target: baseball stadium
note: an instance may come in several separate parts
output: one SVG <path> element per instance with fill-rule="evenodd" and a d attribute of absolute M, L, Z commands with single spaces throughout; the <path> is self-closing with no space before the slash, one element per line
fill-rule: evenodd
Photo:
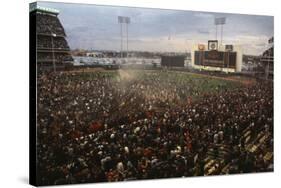
<path fill-rule="evenodd" d="M 37 152 L 37 181 L 39 185 L 52 185 L 97 182 L 108 182 L 168 178 L 267 172 L 273 172 L 273 37 L 269 40 L 272 45 L 257 57 L 244 56 L 243 47 L 235 44 L 222 44 L 220 40 L 209 40 L 192 45 L 189 53 L 168 53 L 136 52 L 128 51 L 128 39 L 121 34 L 121 50 L 116 52 L 98 51 L 83 55 L 75 55 L 68 42 L 68 36 L 59 17 L 60 11 L 52 8 L 41 7 L 35 4 L 30 8 L 30 17 L 36 25 L 37 82 L 36 116 Z M 122 26 L 128 26 L 133 20 L 127 17 L 120 17 L 115 21 Z M 244 70 L 245 63 L 252 62 L 257 61 L 252 71 Z M 214 22 L 218 26 L 225 24 L 225 18 L 219 18 Z"/>

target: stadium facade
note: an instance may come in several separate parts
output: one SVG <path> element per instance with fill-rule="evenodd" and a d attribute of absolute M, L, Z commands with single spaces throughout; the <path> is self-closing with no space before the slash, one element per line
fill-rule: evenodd
<path fill-rule="evenodd" d="M 230 72 L 241 72 L 242 66 L 242 56 L 243 58 L 242 50 L 241 46 L 237 45 L 231 45 L 233 44 L 225 45 L 221 44 L 219 45 L 217 40 L 210 40 L 209 39 L 208 44 L 197 44 L 192 46 L 191 53 L 191 66 L 196 69 L 205 70 L 217 71 Z"/>
<path fill-rule="evenodd" d="M 260 61 L 264 67 L 264 71 L 265 79 L 273 79 L 274 73 L 274 37 L 271 37 L 268 42 L 269 48 L 262 53 Z"/>
<path fill-rule="evenodd" d="M 73 64 L 69 63 L 74 60 L 73 59 L 70 53 L 70 48 L 66 39 L 66 34 L 64 29 L 58 17 L 59 11 L 55 9 L 38 6 L 37 3 L 32 3 L 30 6 L 30 17 L 34 17 L 36 21 L 32 24 L 36 24 L 36 44 L 37 64 L 40 69 L 55 69 L 53 70 L 64 68 Z"/>

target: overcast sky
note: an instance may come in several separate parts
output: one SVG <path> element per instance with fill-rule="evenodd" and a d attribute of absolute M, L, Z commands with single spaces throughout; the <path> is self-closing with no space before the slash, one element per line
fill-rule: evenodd
<path fill-rule="evenodd" d="M 209 40 L 215 39 L 216 33 L 214 22 L 214 17 L 226 17 L 226 24 L 223 28 L 223 44 L 236 44 L 242 46 L 244 54 L 260 55 L 267 47 L 268 40 L 274 33 L 272 16 L 262 16 L 252 15 L 212 13 L 208 12 L 187 11 L 175 10 L 152 9 L 121 7 L 99 6 L 94 5 L 80 4 L 54 3 L 40 2 L 37 5 L 57 9 L 60 11 L 59 18 L 65 29 L 70 47 L 74 49 L 78 48 L 100 50 L 120 50 L 120 26 L 117 19 L 118 16 L 127 16 L 131 18 L 131 22 L 129 25 L 129 50 L 154 51 L 166 51 L 189 52 L 192 44 L 205 43 Z M 218 28 L 218 38 L 220 41 L 220 28 Z"/>

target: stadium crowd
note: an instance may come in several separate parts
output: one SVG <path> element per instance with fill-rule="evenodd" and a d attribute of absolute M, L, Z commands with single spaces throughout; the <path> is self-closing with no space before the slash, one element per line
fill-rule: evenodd
<path fill-rule="evenodd" d="M 55 34 L 58 36 L 65 36 L 65 32 L 59 20 L 56 16 L 48 14 L 42 14 L 44 13 L 38 14 L 40 13 L 36 14 L 36 32 L 39 34 L 44 34 L 48 35 Z"/>
<path fill-rule="evenodd" d="M 70 61 L 74 59 L 72 57 L 70 54 L 62 53 L 58 53 L 60 52 L 56 53 L 55 52 L 54 57 L 56 61 L 56 63 L 61 63 L 66 61 Z M 52 61 L 53 57 L 52 53 L 38 53 L 37 56 L 37 60 L 41 62 L 48 61 L 46 62 L 51 61 Z"/>
<path fill-rule="evenodd" d="M 273 88 L 272 83 L 260 81 L 247 86 L 237 85 L 231 89 L 223 85 L 213 86 L 212 93 L 203 89 L 212 84 L 212 79 L 187 79 L 182 77 L 160 71 L 134 77 L 134 74 L 122 73 L 120 77 L 110 73 L 40 73 L 38 77 L 38 113 L 37 117 L 38 173 L 39 184 L 54 184 L 117 181 L 144 179 L 179 177 L 207 175 L 272 171 L 272 159 L 267 159 L 268 154 L 273 151 Z M 230 149 L 222 158 L 219 154 L 222 147 Z"/>
<path fill-rule="evenodd" d="M 36 16 L 36 27 L 37 39 L 36 37 L 37 45 L 36 43 L 37 51 L 37 61 L 40 65 L 44 65 L 44 67 L 49 66 L 52 64 L 54 58 L 58 66 L 70 66 L 66 63 L 73 60 L 72 56 L 70 54 L 70 49 L 68 44 L 65 38 L 66 36 L 64 29 L 57 15 L 49 13 L 43 12 L 38 11 L 34 16 Z M 54 57 L 52 56 L 54 52 Z"/>
<path fill-rule="evenodd" d="M 66 40 L 64 39 L 66 38 L 60 37 L 53 37 L 53 45 L 51 41 L 52 41 L 51 36 L 45 36 L 39 35 L 38 38 L 37 43 L 38 41 L 37 48 L 44 48 L 42 49 L 46 48 L 51 49 L 53 48 L 57 50 L 62 49 L 68 49 L 69 51 L 69 47 Z"/>

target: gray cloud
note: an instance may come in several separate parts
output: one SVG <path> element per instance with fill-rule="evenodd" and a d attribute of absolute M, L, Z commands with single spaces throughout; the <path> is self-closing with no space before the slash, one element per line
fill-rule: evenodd
<path fill-rule="evenodd" d="M 251 53 L 256 54 L 260 54 L 263 49 L 263 44 L 266 44 L 268 39 L 273 35 L 273 17 L 269 16 L 246 15 L 238 14 L 229 14 L 205 12 L 186 11 L 151 9 L 120 7 L 102 6 L 79 4 L 55 3 L 39 2 L 39 5 L 54 8 L 60 10 L 59 18 L 64 26 L 68 39 L 71 48 L 97 49 L 114 50 L 119 50 L 120 46 L 120 26 L 117 21 L 117 15 L 128 16 L 132 19 L 129 28 L 130 50 L 144 50 L 163 51 L 167 50 L 178 51 L 186 51 L 190 46 L 186 40 L 195 42 L 202 41 L 207 42 L 208 39 L 215 39 L 215 34 L 214 17 L 226 16 L 226 25 L 224 25 L 224 42 L 238 44 L 242 46 Z"/>

